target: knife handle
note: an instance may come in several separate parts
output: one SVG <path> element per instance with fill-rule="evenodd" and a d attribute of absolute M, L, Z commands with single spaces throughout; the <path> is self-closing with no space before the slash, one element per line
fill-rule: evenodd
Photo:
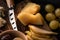
<path fill-rule="evenodd" d="M 12 0 L 6 0 L 7 4 L 9 8 L 13 7 L 14 3 L 14 1 Z"/>

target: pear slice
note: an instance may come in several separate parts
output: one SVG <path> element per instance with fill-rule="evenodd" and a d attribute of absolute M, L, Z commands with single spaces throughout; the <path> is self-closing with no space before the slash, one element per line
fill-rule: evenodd
<path fill-rule="evenodd" d="M 34 36 L 32 36 L 32 39 L 37 40 L 54 40 L 52 38 L 48 39 L 50 38 L 41 38 Z"/>
<path fill-rule="evenodd" d="M 34 40 L 28 35 L 25 36 L 29 39 L 27 40 Z"/>
<path fill-rule="evenodd" d="M 35 32 L 35 34 L 31 32 L 27 31 L 26 34 L 27 32 L 27 36 L 29 40 L 33 40 L 31 39 L 36 40 L 45 40 L 43 39 L 48 40 L 52 40 L 52 38 L 42 37 L 38 37 L 36 34 Z M 48 36 L 46 35 L 40 35 L 43 36 Z M 39 35 L 39 34 L 38 33 L 38 35 Z"/>
<path fill-rule="evenodd" d="M 45 30 L 44 30 L 32 25 L 29 25 L 29 28 L 34 32 L 38 34 L 48 34 L 46 35 L 51 34 L 49 35 L 54 34 L 56 35 L 57 33 Z"/>
<path fill-rule="evenodd" d="M 50 38 L 50 36 L 48 35 L 40 34 L 34 33 L 31 29 L 31 34 L 34 36 L 42 38 Z"/>

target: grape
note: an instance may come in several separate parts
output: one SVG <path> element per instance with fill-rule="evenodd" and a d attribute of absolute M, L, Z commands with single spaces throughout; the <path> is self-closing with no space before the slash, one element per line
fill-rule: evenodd
<path fill-rule="evenodd" d="M 59 25 L 59 22 L 55 20 L 54 20 L 50 22 L 49 27 L 52 29 L 57 29 Z"/>
<path fill-rule="evenodd" d="M 55 11 L 55 15 L 60 18 L 60 8 L 57 8 Z"/>
<path fill-rule="evenodd" d="M 47 15 L 46 13 L 46 20 L 49 21 L 55 20 L 56 16 L 52 13 L 48 13 Z"/>
<path fill-rule="evenodd" d="M 54 10 L 54 6 L 50 4 L 48 4 L 45 6 L 45 10 L 50 13 L 51 12 L 55 11 Z"/>

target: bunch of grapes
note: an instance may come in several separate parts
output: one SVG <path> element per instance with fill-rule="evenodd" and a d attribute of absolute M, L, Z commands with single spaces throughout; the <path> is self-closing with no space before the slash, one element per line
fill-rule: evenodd
<path fill-rule="evenodd" d="M 49 22 L 49 27 L 54 30 L 60 27 L 60 8 L 55 9 L 53 5 L 49 4 L 48 3 L 45 7 L 45 9 L 47 13 L 45 17 L 48 22 Z"/>

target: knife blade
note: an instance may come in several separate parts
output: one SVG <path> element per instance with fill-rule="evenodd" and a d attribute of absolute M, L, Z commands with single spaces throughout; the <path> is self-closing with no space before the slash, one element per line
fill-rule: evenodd
<path fill-rule="evenodd" d="M 9 20 L 14 31 L 15 29 L 17 32 L 17 29 L 18 31 L 16 22 L 15 18 L 13 5 L 13 0 L 6 0 L 9 10 L 9 14 L 8 17 L 9 15 Z"/>

